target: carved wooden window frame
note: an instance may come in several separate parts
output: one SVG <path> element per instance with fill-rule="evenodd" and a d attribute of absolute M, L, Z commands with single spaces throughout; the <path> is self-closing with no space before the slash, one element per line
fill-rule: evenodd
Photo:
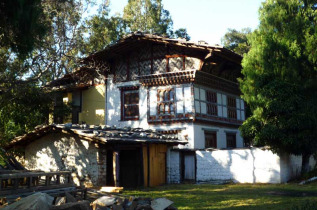
<path fill-rule="evenodd" d="M 175 116 L 175 89 L 173 88 L 169 88 L 167 89 L 158 89 L 157 92 L 157 116 L 165 117 L 170 116 Z"/>

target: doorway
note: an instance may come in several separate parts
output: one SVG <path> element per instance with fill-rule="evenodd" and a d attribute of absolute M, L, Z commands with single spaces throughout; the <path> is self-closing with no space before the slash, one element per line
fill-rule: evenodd
<path fill-rule="evenodd" d="M 191 152 L 187 151 L 186 152 L 182 152 L 181 159 L 181 165 L 182 165 L 181 169 L 182 181 L 185 182 L 195 182 L 196 178 L 196 156 L 195 152 L 189 151 Z"/>
<path fill-rule="evenodd" d="M 119 175 L 120 179 L 120 184 L 122 187 L 129 188 L 134 188 L 138 187 L 143 186 L 143 166 L 142 168 L 143 163 L 141 157 L 141 149 L 139 148 L 137 149 L 125 150 L 121 150 L 119 155 L 120 171 Z"/>

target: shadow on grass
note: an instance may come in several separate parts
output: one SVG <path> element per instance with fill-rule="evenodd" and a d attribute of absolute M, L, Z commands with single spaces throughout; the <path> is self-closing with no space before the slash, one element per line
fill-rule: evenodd
<path fill-rule="evenodd" d="M 124 194 L 145 197 L 153 197 L 151 198 L 165 197 L 173 201 L 178 209 L 239 209 L 292 209 L 293 206 L 299 205 L 307 200 L 317 202 L 316 192 L 317 190 L 317 185 L 305 186 L 300 186 L 296 184 L 277 185 L 269 184 L 232 184 L 228 185 L 190 184 L 182 184 L 178 185 L 169 185 L 153 188 L 149 188 L 137 190 L 125 191 Z"/>

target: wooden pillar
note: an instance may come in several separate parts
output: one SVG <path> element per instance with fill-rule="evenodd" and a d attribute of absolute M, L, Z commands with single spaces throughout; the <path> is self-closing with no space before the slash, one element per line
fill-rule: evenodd
<path fill-rule="evenodd" d="M 120 185 L 119 175 L 121 174 L 119 174 L 120 170 L 119 157 L 119 151 L 114 151 L 113 154 L 113 168 L 114 182 L 116 187 L 119 187 Z"/>
<path fill-rule="evenodd" d="M 149 168 L 148 161 L 149 163 L 148 156 L 148 144 L 144 145 L 143 145 L 142 151 L 143 149 L 143 172 L 144 186 L 147 187 L 149 186 L 149 181 L 148 183 L 149 178 L 148 173 L 149 175 L 148 166 Z"/>

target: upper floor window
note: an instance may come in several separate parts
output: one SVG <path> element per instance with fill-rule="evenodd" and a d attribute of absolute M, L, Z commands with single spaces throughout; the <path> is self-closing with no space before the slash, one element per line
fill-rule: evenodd
<path fill-rule="evenodd" d="M 139 118 L 139 90 L 136 88 L 131 88 L 129 89 L 122 89 L 121 92 L 121 115 L 122 120 L 138 120 Z"/>
<path fill-rule="evenodd" d="M 174 89 L 168 89 L 164 90 L 158 90 L 158 103 L 157 101 L 158 107 L 158 114 L 161 115 L 174 115 L 175 113 L 175 103 L 174 98 L 175 92 L 174 94 Z"/>
<path fill-rule="evenodd" d="M 148 93 L 149 93 L 148 97 L 149 101 L 149 120 L 162 119 L 172 119 L 177 118 L 188 117 L 188 114 L 192 113 L 192 103 L 191 99 L 192 95 L 191 91 L 191 87 L 187 86 L 177 86 L 163 89 L 159 88 L 151 88 Z"/>
<path fill-rule="evenodd" d="M 229 96 L 227 97 L 228 105 L 228 118 L 233 119 L 237 119 L 236 101 L 236 98 L 234 97 Z"/>
<path fill-rule="evenodd" d="M 227 133 L 226 136 L 227 148 L 236 148 L 236 133 Z"/>
<path fill-rule="evenodd" d="M 210 91 L 206 91 L 207 107 L 207 113 L 208 115 L 212 115 L 217 116 L 217 96 L 216 92 Z"/>
<path fill-rule="evenodd" d="M 211 118 L 218 117 L 231 119 L 244 121 L 245 119 L 244 101 L 238 97 L 225 94 L 208 89 L 207 88 L 195 87 L 194 90 L 195 108 L 196 116 L 207 118 Z"/>

